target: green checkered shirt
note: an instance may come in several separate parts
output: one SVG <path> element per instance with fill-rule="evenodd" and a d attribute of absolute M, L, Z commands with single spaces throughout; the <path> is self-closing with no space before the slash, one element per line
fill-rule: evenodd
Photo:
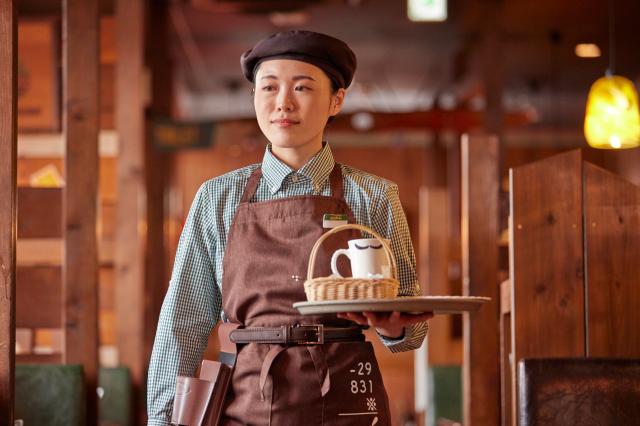
<path fill-rule="evenodd" d="M 148 373 L 148 405 L 149 425 L 169 425 L 177 375 L 193 376 L 200 362 L 210 334 L 222 314 L 222 294 L 223 258 L 229 229 L 249 177 L 259 165 L 254 164 L 204 182 L 196 194 L 180 238 L 170 283 L 161 311 Z M 420 289 L 416 277 L 416 262 L 406 220 L 399 198 L 397 185 L 392 182 L 341 164 L 344 181 L 344 196 L 358 223 L 372 228 L 390 240 L 397 261 L 400 295 L 420 295 Z M 257 202 L 294 196 L 312 194 L 331 195 L 329 176 L 335 164 L 329 145 L 325 143 L 321 151 L 299 170 L 295 171 L 275 157 L 268 145 L 262 163 L 263 175 L 253 200 Z M 428 327 L 426 322 L 407 327 L 403 337 L 395 340 L 378 336 L 391 352 L 413 350 L 421 345 Z"/>

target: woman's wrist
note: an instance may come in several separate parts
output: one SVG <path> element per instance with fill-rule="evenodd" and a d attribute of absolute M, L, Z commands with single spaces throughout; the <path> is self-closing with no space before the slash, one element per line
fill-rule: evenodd
<path fill-rule="evenodd" d="M 394 340 L 400 339 L 405 336 L 404 335 L 404 327 L 394 328 L 383 328 L 377 327 L 376 329 L 377 331 L 382 337 L 390 339 L 396 339 Z"/>

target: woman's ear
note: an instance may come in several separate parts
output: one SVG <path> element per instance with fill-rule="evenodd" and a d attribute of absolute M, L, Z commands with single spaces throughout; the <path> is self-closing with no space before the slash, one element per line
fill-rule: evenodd
<path fill-rule="evenodd" d="M 333 116 L 337 115 L 340 111 L 344 103 L 346 92 L 344 88 L 340 88 L 332 95 L 330 108 L 329 115 Z"/>

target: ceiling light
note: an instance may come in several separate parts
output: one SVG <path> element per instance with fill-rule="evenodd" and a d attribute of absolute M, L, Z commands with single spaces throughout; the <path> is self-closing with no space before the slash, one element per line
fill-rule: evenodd
<path fill-rule="evenodd" d="M 614 74 L 614 22 L 613 0 L 609 0 L 609 68 L 604 77 L 600 78 L 591 86 L 587 102 L 584 124 L 584 133 L 589 145 L 595 148 L 610 149 L 617 149 L 632 148 L 640 146 L 640 113 L 638 103 L 638 95 L 635 87 L 629 79 Z"/>
<path fill-rule="evenodd" d="M 599 47 L 595 44 L 591 43 L 582 43 L 576 45 L 575 49 L 575 53 L 578 57 L 585 58 L 596 58 L 601 56 L 601 52 Z"/>
<path fill-rule="evenodd" d="M 447 20 L 447 0 L 407 0 L 407 14 L 410 20 L 416 22 L 434 21 L 439 22 Z"/>
<path fill-rule="evenodd" d="M 585 136 L 589 144 L 594 148 L 616 149 L 637 147 L 640 143 L 640 114 L 638 104 L 638 95 L 632 82 L 624 77 L 611 75 L 600 78 L 592 85 L 589 94 L 584 125 Z"/>
<path fill-rule="evenodd" d="M 371 113 L 367 112 L 359 112 L 351 115 L 351 124 L 353 128 L 359 131 L 367 131 L 372 129 L 375 123 L 374 117 Z"/>
<path fill-rule="evenodd" d="M 299 12 L 274 12 L 269 15 L 269 18 L 272 24 L 278 27 L 298 27 L 306 25 L 309 19 L 309 15 L 307 13 L 298 11 Z"/>

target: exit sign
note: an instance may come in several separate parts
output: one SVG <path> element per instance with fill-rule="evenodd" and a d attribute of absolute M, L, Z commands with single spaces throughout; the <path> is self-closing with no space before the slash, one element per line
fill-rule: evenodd
<path fill-rule="evenodd" d="M 407 0 L 408 10 L 408 16 L 411 21 L 445 21 L 447 17 L 447 0 Z"/>

